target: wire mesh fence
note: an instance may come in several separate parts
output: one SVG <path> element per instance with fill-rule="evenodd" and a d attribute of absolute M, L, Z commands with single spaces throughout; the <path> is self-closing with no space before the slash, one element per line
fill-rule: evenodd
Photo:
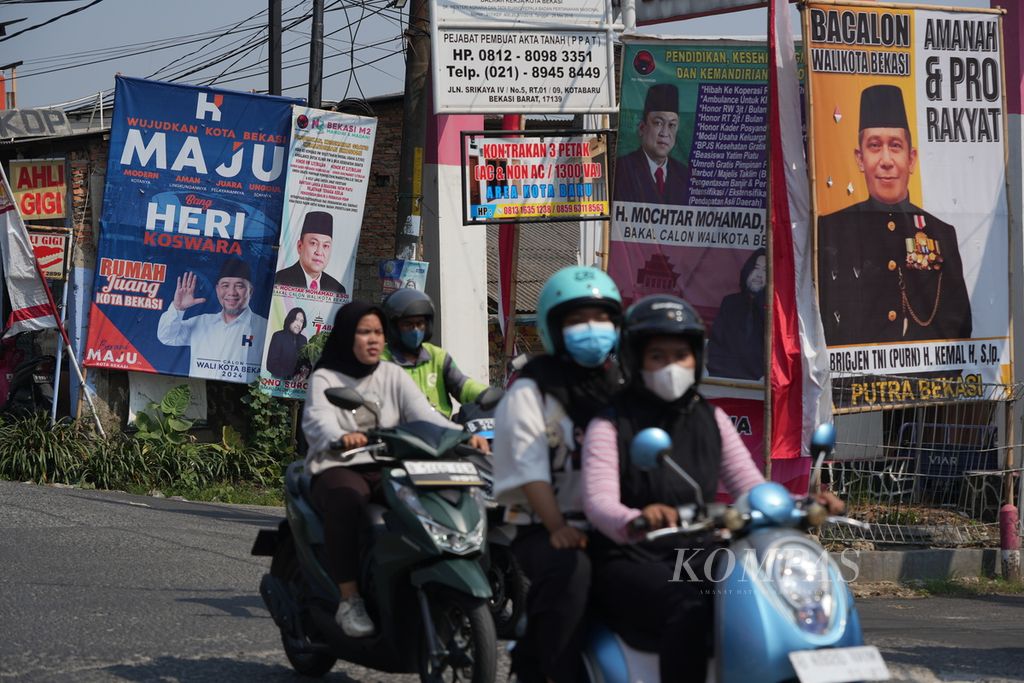
<path fill-rule="evenodd" d="M 842 525 L 827 525 L 821 529 L 821 540 L 845 543 L 902 544 L 947 547 L 999 544 L 998 515 L 1002 503 L 1021 498 L 1021 449 L 1019 430 L 1007 429 L 1012 423 L 1012 405 L 1024 395 L 1024 384 L 971 384 L 945 379 L 888 376 L 875 378 L 833 379 L 833 399 L 836 411 L 837 443 L 834 454 L 823 464 L 822 481 L 847 502 L 850 516 L 870 523 L 870 530 L 852 529 Z"/>

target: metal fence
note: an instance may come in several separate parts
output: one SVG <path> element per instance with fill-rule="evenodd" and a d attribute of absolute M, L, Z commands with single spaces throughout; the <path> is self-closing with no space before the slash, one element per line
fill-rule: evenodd
<path fill-rule="evenodd" d="M 1024 384 L 968 384 L 946 380 L 885 376 L 872 381 L 833 379 L 833 401 L 836 409 L 837 447 L 823 468 L 822 480 L 847 502 L 850 516 L 870 523 L 870 530 L 853 529 L 842 525 L 827 525 L 821 529 L 821 540 L 847 543 L 900 544 L 938 546 L 998 545 L 998 511 L 1012 489 L 1015 503 L 1020 500 L 1022 446 L 1020 429 L 1012 429 L 1012 405 L 1024 395 Z M 914 406 L 926 395 L 935 402 Z"/>

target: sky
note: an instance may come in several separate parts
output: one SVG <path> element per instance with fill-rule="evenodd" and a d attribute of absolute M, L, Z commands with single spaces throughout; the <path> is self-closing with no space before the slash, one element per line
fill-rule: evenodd
<path fill-rule="evenodd" d="M 23 60 L 18 70 L 18 107 L 41 107 L 96 97 L 98 92 L 112 90 L 115 74 L 218 86 L 236 90 L 267 89 L 266 0 L 0 0 L 0 21 L 26 20 L 5 28 L 10 39 L 0 40 L 0 65 Z M 400 38 L 407 16 L 405 11 L 387 7 L 387 0 L 348 1 L 326 0 L 323 100 L 401 93 L 404 83 L 404 60 Z M 307 94 L 311 0 L 282 0 L 285 26 L 300 21 L 283 35 L 284 95 L 303 97 Z M 754 10 L 646 27 L 640 32 L 669 35 L 706 36 L 764 35 L 766 10 Z M 926 4 L 969 7 L 988 7 L 988 0 L 931 0 Z M 80 11 L 18 36 L 19 31 L 81 7 Z"/>

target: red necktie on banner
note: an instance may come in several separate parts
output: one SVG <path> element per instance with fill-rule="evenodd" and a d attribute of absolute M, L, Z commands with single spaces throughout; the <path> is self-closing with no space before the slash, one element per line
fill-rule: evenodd
<path fill-rule="evenodd" d="M 663 167 L 658 167 L 655 172 L 654 176 L 656 181 L 657 188 L 660 195 L 664 195 L 665 183 L 665 176 Z"/>
<path fill-rule="evenodd" d="M 318 289 L 318 284 L 317 280 L 314 280 L 310 282 L 309 289 L 313 291 L 319 290 Z"/>

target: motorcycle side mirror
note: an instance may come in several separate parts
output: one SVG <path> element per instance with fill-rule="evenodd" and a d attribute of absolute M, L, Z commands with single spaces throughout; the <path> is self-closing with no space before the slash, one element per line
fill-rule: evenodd
<path fill-rule="evenodd" d="M 491 411 L 500 401 L 504 395 L 504 391 L 496 387 L 489 387 L 476 397 L 475 403 L 484 411 Z"/>
<path fill-rule="evenodd" d="M 821 470 L 825 456 L 833 451 L 835 445 L 836 433 L 834 423 L 823 423 L 816 428 L 812 436 L 810 450 L 811 455 L 814 461 L 809 480 L 808 496 L 813 496 L 821 486 Z"/>
<path fill-rule="evenodd" d="M 351 387 L 336 387 L 325 390 L 324 395 L 331 404 L 345 410 L 355 410 L 363 406 L 365 402 L 361 394 Z"/>
<path fill-rule="evenodd" d="M 672 442 L 670 436 L 662 429 L 653 427 L 642 430 L 632 440 L 630 446 L 630 456 L 632 464 L 642 471 L 651 471 L 657 468 L 661 459 L 671 450 Z"/>

